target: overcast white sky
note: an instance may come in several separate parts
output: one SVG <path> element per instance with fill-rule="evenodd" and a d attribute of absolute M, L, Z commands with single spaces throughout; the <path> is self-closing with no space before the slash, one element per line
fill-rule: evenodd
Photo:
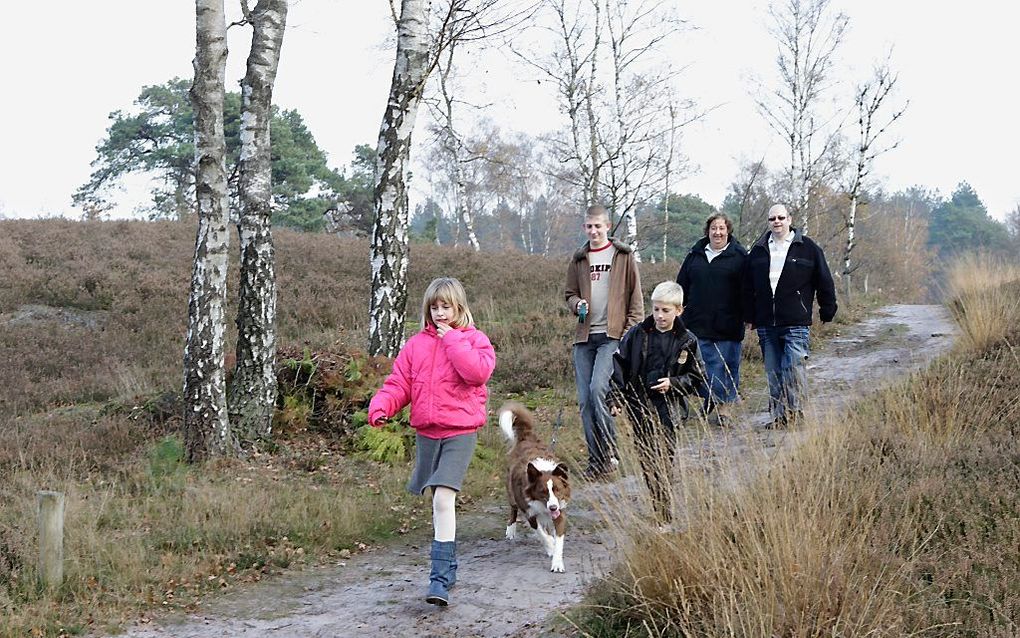
<path fill-rule="evenodd" d="M 95 0 L 89 3 L 38 0 L 8 5 L 0 29 L 0 59 L 4 60 L 3 95 L 0 108 L 0 216 L 81 215 L 69 204 L 74 189 L 88 179 L 95 146 L 104 135 L 110 111 L 130 108 L 143 85 L 159 84 L 175 76 L 191 78 L 194 43 L 194 3 L 181 0 Z M 961 180 L 969 181 L 997 219 L 1020 203 L 1020 115 L 1018 80 L 1020 3 L 982 0 L 959 3 L 898 0 L 835 0 L 834 4 L 852 18 L 840 68 L 845 93 L 891 46 L 900 81 L 896 102 L 910 99 L 909 110 L 895 130 L 902 146 L 879 159 L 875 173 L 889 190 L 920 184 L 950 193 Z M 334 166 L 347 165 L 355 143 L 375 143 L 394 59 L 386 39 L 393 29 L 386 0 L 293 0 L 274 99 L 279 106 L 298 109 Z M 679 87 L 705 107 L 718 106 L 706 119 L 687 130 L 684 150 L 699 169 L 676 187 L 719 205 L 741 161 L 780 156 L 781 146 L 754 109 L 749 78 L 768 75 L 774 66 L 775 46 L 766 30 L 766 2 L 746 0 L 711 2 L 677 1 L 677 11 L 696 27 L 670 55 L 679 64 L 691 64 Z M 497 55 L 485 56 L 487 69 L 477 85 L 494 104 L 490 116 L 506 125 L 541 134 L 560 118 L 551 97 L 535 91 L 535 84 Z M 242 73 L 249 31 L 231 29 L 228 89 L 235 90 Z M 125 198 L 144 199 L 144 193 L 130 191 Z"/>

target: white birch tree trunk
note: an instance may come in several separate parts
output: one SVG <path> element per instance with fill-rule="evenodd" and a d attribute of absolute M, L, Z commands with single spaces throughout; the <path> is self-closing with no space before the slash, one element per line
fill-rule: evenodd
<path fill-rule="evenodd" d="M 849 191 L 850 207 L 845 220 L 847 236 L 844 252 L 843 275 L 845 279 L 845 293 L 849 302 L 851 295 L 851 276 L 855 268 L 852 262 L 852 255 L 855 244 L 857 213 L 864 182 L 870 173 L 872 165 L 876 157 L 897 147 L 898 141 L 882 148 L 876 147 L 876 143 L 886 130 L 902 116 L 906 109 L 906 105 L 892 114 L 884 125 L 877 123 L 875 119 L 897 82 L 897 76 L 891 72 L 887 63 L 877 68 L 872 79 L 857 89 L 856 104 L 858 111 L 858 135 L 856 171 Z"/>
<path fill-rule="evenodd" d="M 632 210 L 627 213 L 627 218 L 626 225 L 627 229 L 626 234 L 626 241 L 632 249 L 635 257 L 635 261 L 641 262 L 641 257 L 638 246 L 638 229 L 635 211 Z"/>
<path fill-rule="evenodd" d="M 398 31 L 397 51 L 390 92 L 378 139 L 378 181 L 375 191 L 376 218 L 374 222 L 370 256 L 372 279 L 370 306 L 369 351 L 371 355 L 395 356 L 403 343 L 409 254 L 408 237 L 409 218 L 406 173 L 415 121 L 428 71 L 429 43 L 426 33 L 425 0 L 402 0 Z"/>
<path fill-rule="evenodd" d="M 847 239 L 845 245 L 843 271 L 846 298 L 848 303 L 851 301 L 851 296 L 852 292 L 851 288 L 852 264 L 852 253 L 855 246 L 855 231 L 857 211 L 859 197 L 858 190 L 856 187 L 850 198 L 850 208 L 847 220 Z"/>
<path fill-rule="evenodd" d="M 553 56 L 553 62 L 544 71 L 556 82 L 563 108 L 569 119 L 569 157 L 577 165 L 581 209 L 599 202 L 600 171 L 602 164 L 601 155 L 598 145 L 595 93 L 598 85 L 598 56 L 601 34 L 601 12 L 602 0 L 584 0 L 573 4 L 563 0 L 546 0 L 546 4 L 553 10 L 557 20 L 555 30 L 562 46 Z M 586 35 L 590 28 L 591 36 Z"/>
<path fill-rule="evenodd" d="M 528 239 L 528 230 L 526 222 L 523 216 L 519 212 L 518 216 L 519 222 L 519 240 L 521 244 L 522 251 L 528 254 L 532 253 L 531 252 Z"/>
<path fill-rule="evenodd" d="M 240 279 L 237 324 L 236 367 L 228 392 L 229 415 L 241 444 L 252 444 L 269 438 L 277 393 L 276 370 L 276 300 L 275 253 L 271 230 L 272 197 L 270 125 L 273 89 L 279 62 L 288 8 L 287 0 L 259 0 L 253 11 L 245 13 L 254 30 L 245 76 L 242 82 L 242 95 L 239 197 Z"/>
<path fill-rule="evenodd" d="M 533 220 L 534 212 L 533 210 L 528 210 L 525 217 L 525 226 L 524 233 L 526 240 L 525 249 L 528 254 L 535 254 L 533 235 L 534 236 Z"/>
<path fill-rule="evenodd" d="M 469 207 L 463 166 L 459 148 L 451 149 L 454 166 L 455 196 L 458 219 L 463 226 L 467 235 L 467 239 L 472 249 L 476 252 L 480 252 L 480 245 L 474 227 L 474 217 Z M 452 119 L 451 121 L 451 132 L 452 130 Z"/>
<path fill-rule="evenodd" d="M 663 224 L 662 257 L 662 261 L 665 262 L 667 258 L 667 253 L 669 230 L 669 207 L 671 171 L 675 153 L 676 123 L 676 111 L 674 103 L 671 101 L 669 105 L 670 126 L 669 141 L 669 148 L 665 166 L 664 185 Z"/>
<path fill-rule="evenodd" d="M 453 93 L 449 84 L 450 75 L 452 71 L 455 54 L 457 47 L 454 40 L 447 47 L 445 67 L 440 63 L 438 77 L 443 103 L 443 143 L 449 156 L 452 167 L 455 194 L 456 218 L 464 227 L 470 245 L 475 252 L 480 252 L 480 246 L 474 228 L 473 213 L 468 204 L 466 181 L 463 164 L 464 158 L 464 146 L 455 126 Z"/>
<path fill-rule="evenodd" d="M 542 241 L 542 249 L 541 254 L 548 257 L 550 249 L 552 233 L 553 217 L 550 206 L 547 201 L 545 208 L 545 223 L 543 228 Z"/>
<path fill-rule="evenodd" d="M 587 171 L 589 181 L 585 184 L 586 198 L 585 207 L 600 203 L 600 175 L 603 162 L 599 149 L 598 132 L 598 118 L 595 111 L 595 86 L 597 86 L 597 67 L 601 22 L 599 0 L 593 0 L 593 5 L 595 9 L 595 39 L 591 56 L 589 73 L 584 96 L 584 103 L 587 122 L 587 132 L 588 148 L 586 156 L 582 155 L 590 165 Z"/>
<path fill-rule="evenodd" d="M 227 55 L 226 30 L 223 0 L 196 0 L 196 55 L 194 61 L 195 77 L 191 92 L 195 126 L 196 186 L 198 226 L 189 304 L 189 320 L 184 356 L 184 434 L 188 461 L 195 462 L 209 457 L 231 454 L 236 451 L 236 444 L 228 421 L 224 383 L 224 346 L 229 204 L 228 200 L 223 113 L 225 64 Z"/>

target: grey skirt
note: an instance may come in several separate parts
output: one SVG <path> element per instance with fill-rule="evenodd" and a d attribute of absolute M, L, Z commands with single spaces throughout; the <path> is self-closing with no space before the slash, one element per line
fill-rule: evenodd
<path fill-rule="evenodd" d="M 433 439 L 416 434 L 416 463 L 407 486 L 408 491 L 414 494 L 423 494 L 428 487 L 444 486 L 459 491 L 477 443 L 477 432 L 442 439 Z"/>

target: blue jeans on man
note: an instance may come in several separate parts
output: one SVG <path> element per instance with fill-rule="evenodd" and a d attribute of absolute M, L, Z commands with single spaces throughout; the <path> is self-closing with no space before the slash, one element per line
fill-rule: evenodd
<path fill-rule="evenodd" d="M 742 342 L 729 340 L 710 340 L 698 338 L 699 348 L 705 365 L 706 379 L 713 403 L 732 403 L 738 399 L 739 375 L 742 347 Z"/>
<path fill-rule="evenodd" d="M 619 347 L 619 340 L 610 338 L 604 333 L 590 333 L 586 343 L 578 343 L 573 346 L 573 358 L 578 399 L 584 433 L 588 450 L 588 472 L 592 474 L 603 473 L 612 469 L 611 459 L 616 456 L 616 439 L 614 419 L 610 415 L 606 405 L 606 398 L 614 367 L 613 358 Z"/>
<path fill-rule="evenodd" d="M 809 354 L 809 328 L 805 326 L 789 326 L 769 327 L 757 327 L 769 391 L 769 410 L 774 423 L 785 424 L 791 419 L 801 416 L 807 381 L 806 364 Z"/>

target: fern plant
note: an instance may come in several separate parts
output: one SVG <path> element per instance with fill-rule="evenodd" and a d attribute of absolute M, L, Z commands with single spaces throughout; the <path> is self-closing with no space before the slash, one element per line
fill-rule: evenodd
<path fill-rule="evenodd" d="M 355 446 L 368 458 L 375 461 L 393 464 L 406 461 L 410 458 L 410 454 L 413 444 L 413 431 L 409 427 L 407 410 L 405 409 L 381 428 L 373 428 L 367 422 L 367 415 L 365 411 L 359 411 L 354 414 L 354 423 L 358 426 Z"/>

